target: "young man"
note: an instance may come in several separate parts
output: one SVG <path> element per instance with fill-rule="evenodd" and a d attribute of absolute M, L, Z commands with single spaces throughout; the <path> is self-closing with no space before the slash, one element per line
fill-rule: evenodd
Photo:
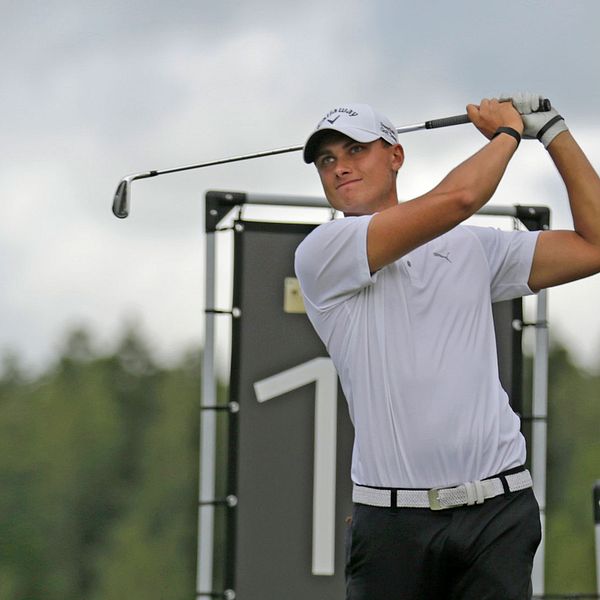
<path fill-rule="evenodd" d="M 321 120 L 305 145 L 304 162 L 315 163 L 329 204 L 347 217 L 318 226 L 303 242 L 296 252 L 296 270 L 304 295 L 308 316 L 336 365 L 355 430 L 352 464 L 354 512 L 348 537 L 347 570 L 347 600 L 522 599 L 531 597 L 530 577 L 533 557 L 540 540 L 539 511 L 525 464 L 525 446 L 518 421 L 499 382 L 491 304 L 600 272 L 600 180 L 556 111 L 537 112 L 540 96 L 520 93 L 507 102 L 485 99 L 466 108 L 472 122 L 490 141 L 423 196 L 398 204 L 396 177 L 405 157 L 392 123 L 367 105 L 347 105 L 332 110 Z M 542 140 L 566 185 L 575 231 L 511 232 L 460 225 L 491 198 L 523 136 Z"/>

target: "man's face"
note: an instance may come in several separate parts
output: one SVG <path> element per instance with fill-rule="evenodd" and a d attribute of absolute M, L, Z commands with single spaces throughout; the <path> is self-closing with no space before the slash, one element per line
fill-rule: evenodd
<path fill-rule="evenodd" d="M 340 133 L 333 132 L 324 136 L 315 154 L 315 164 L 321 180 L 325 194 L 331 206 L 347 215 L 357 215 L 372 214 L 394 205 L 398 202 L 396 190 L 396 175 L 403 162 L 404 155 L 400 145 L 391 146 L 384 144 L 382 140 L 366 143 L 357 142 Z"/>

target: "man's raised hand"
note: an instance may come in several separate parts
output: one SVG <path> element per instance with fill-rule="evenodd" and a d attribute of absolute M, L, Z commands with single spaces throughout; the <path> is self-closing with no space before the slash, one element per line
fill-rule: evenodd
<path fill-rule="evenodd" d="M 539 139 L 544 145 L 546 149 L 556 136 L 560 133 L 568 130 L 563 118 L 553 107 L 548 111 L 542 110 L 543 97 L 538 94 L 523 92 L 518 92 L 501 96 L 501 100 L 511 100 L 512 104 L 522 116 L 524 126 L 523 139 Z"/>
<path fill-rule="evenodd" d="M 496 99 L 486 99 L 481 100 L 480 105 L 469 104 L 467 107 L 467 113 L 471 121 L 479 130 L 484 136 L 490 139 L 494 136 L 499 127 L 509 127 L 515 130 L 520 134 L 523 130 L 524 126 L 522 119 L 517 109 L 510 102 L 500 102 Z"/>

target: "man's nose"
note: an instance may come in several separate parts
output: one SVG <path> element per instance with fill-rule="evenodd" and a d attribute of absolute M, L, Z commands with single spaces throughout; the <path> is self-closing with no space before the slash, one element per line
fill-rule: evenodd
<path fill-rule="evenodd" d="M 343 175 L 350 172 L 351 168 L 349 162 L 346 158 L 338 158 L 335 168 L 335 172 L 337 176 Z"/>

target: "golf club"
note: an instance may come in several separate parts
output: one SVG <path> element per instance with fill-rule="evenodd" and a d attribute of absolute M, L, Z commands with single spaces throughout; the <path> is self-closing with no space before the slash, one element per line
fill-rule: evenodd
<path fill-rule="evenodd" d="M 303 150 L 304 145 L 296 145 L 287 147 L 243 155 L 236 156 L 190 165 L 161 170 L 154 170 L 125 176 L 120 182 L 114 196 L 112 210 L 116 217 L 123 219 L 129 215 L 130 209 L 130 184 L 135 180 L 153 177 L 160 175 L 213 166 L 246 160 L 271 156 Z M 396 129 L 397 133 L 401 134 L 424 129 L 433 129 L 463 124 L 470 122 L 467 114 L 453 116 L 431 120 L 421 123 L 403 126 Z M 540 101 L 539 111 L 549 111 L 552 103 L 547 99 Z"/>

